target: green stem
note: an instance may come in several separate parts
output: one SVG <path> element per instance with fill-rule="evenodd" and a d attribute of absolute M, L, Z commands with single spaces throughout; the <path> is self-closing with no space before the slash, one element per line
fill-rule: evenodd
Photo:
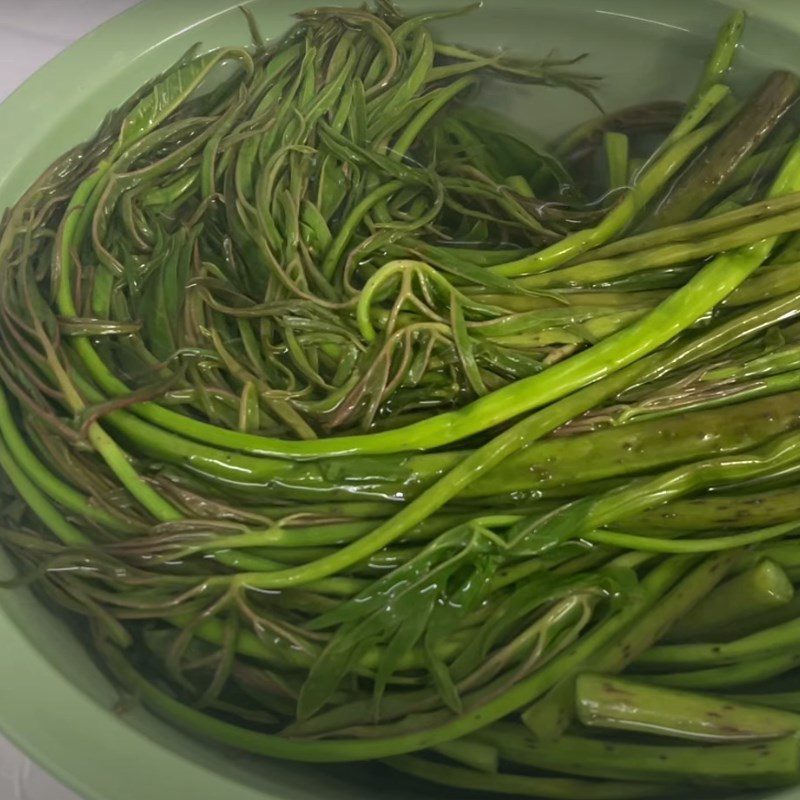
<path fill-rule="evenodd" d="M 91 500 L 68 484 L 62 481 L 46 468 L 25 441 L 15 423 L 4 391 L 0 388 L 0 434 L 8 448 L 11 456 L 32 482 L 57 503 L 69 511 L 79 514 L 96 523 L 112 530 L 128 533 L 134 532 L 137 528 L 129 524 L 119 517 L 93 505 Z"/>
<path fill-rule="evenodd" d="M 800 211 L 796 210 L 771 217 L 689 242 L 680 242 L 642 250 L 612 258 L 591 260 L 550 272 L 520 278 L 517 284 L 526 289 L 546 289 L 598 285 L 634 273 L 698 261 L 715 254 L 768 238 L 797 230 L 800 225 Z"/>
<path fill-rule="evenodd" d="M 559 242 L 549 246 L 533 255 L 488 268 L 494 273 L 505 276 L 522 276 L 553 269 L 608 241 L 626 229 L 646 205 L 695 152 L 719 132 L 729 120 L 721 119 L 707 124 L 678 140 L 648 167 L 622 201 L 615 206 L 597 226 L 572 233 Z"/>
<path fill-rule="evenodd" d="M 608 174 L 608 184 L 610 191 L 628 184 L 628 153 L 629 143 L 627 135 L 616 132 L 605 132 L 604 137 L 604 146 L 606 155 Z"/>
<path fill-rule="evenodd" d="M 779 654 L 751 660 L 738 664 L 671 673 L 645 674 L 637 675 L 638 679 L 654 684 L 699 691 L 722 690 L 762 683 L 796 669 L 800 664 L 800 653 L 794 652 L 786 654 Z"/>
<path fill-rule="evenodd" d="M 648 669 L 661 670 L 677 667 L 685 669 L 712 665 L 716 666 L 740 663 L 744 660 L 781 654 L 789 652 L 800 652 L 800 618 L 749 635 L 731 642 L 663 645 L 652 648 L 638 660 L 637 665 Z"/>
<path fill-rule="evenodd" d="M 635 780 L 722 786 L 759 788 L 793 784 L 800 776 L 800 749 L 794 736 L 755 744 L 741 744 L 670 746 L 596 740 L 571 735 L 554 742 L 537 742 L 519 726 L 503 725 L 490 728 L 480 736 L 483 740 L 497 747 L 503 759 L 527 766 L 590 777 L 618 780 Z"/>
<path fill-rule="evenodd" d="M 553 689 L 524 712 L 521 720 L 537 739 L 548 740 L 558 738 L 571 722 L 574 714 L 575 679 L 588 663 L 595 671 L 614 673 L 620 672 L 647 650 L 658 640 L 701 599 L 711 591 L 735 562 L 738 557 L 731 553 L 720 553 L 705 560 L 668 593 L 650 613 L 641 617 L 627 630 L 569 673 L 565 673 Z"/>
<path fill-rule="evenodd" d="M 737 116 L 721 135 L 703 152 L 675 182 L 664 199 L 646 221 L 647 228 L 651 229 L 673 224 L 691 217 L 707 203 L 747 156 L 756 150 L 793 104 L 800 84 L 796 76 L 787 72 L 773 72 L 745 105 Z"/>
<path fill-rule="evenodd" d="M 575 261 L 580 264 L 648 250 L 664 245 L 703 239 L 708 236 L 763 220 L 795 210 L 800 206 L 800 193 L 793 193 L 780 197 L 768 198 L 720 215 L 681 222 L 674 225 L 661 227 L 655 230 L 626 237 L 596 249 Z"/>
<path fill-rule="evenodd" d="M 690 615 L 679 621 L 671 630 L 669 640 L 675 642 L 714 641 L 719 631 L 752 618 L 763 612 L 782 607 L 791 601 L 794 595 L 794 587 L 782 568 L 766 558 L 753 567 L 723 583 L 695 607 Z"/>
<path fill-rule="evenodd" d="M 734 702 L 727 698 L 671 689 L 611 676 L 587 673 L 579 676 L 576 686 L 576 703 L 578 720 L 586 726 L 708 742 L 743 742 L 779 738 L 796 734 L 800 728 L 800 715 L 771 709 L 764 706 Z"/>
<path fill-rule="evenodd" d="M 763 529 L 728 536 L 700 539 L 676 540 L 633 535 L 614 531 L 598 530 L 585 533 L 582 537 L 596 544 L 643 552 L 660 553 L 706 553 L 737 548 L 782 537 L 800 529 L 800 520 Z"/>
<path fill-rule="evenodd" d="M 66 545 L 77 546 L 90 544 L 91 540 L 86 535 L 67 520 L 40 489 L 17 464 L 4 441 L 0 438 L 0 467 L 9 479 L 20 496 L 35 514 L 56 537 Z"/>
<path fill-rule="evenodd" d="M 262 733 L 225 722 L 181 703 L 143 677 L 128 661 L 120 650 L 108 648 L 106 654 L 109 664 L 120 679 L 139 695 L 152 710 L 185 730 L 241 750 L 265 756 L 314 762 L 357 761 L 394 756 L 434 746 L 470 734 L 504 717 L 547 691 L 564 672 L 578 668 L 595 651 L 628 626 L 630 622 L 648 611 L 691 564 L 680 556 L 666 561 L 654 569 L 643 582 L 637 597 L 538 670 L 498 695 L 488 697 L 474 707 L 466 707 L 460 715 L 434 714 L 433 726 L 427 728 L 424 714 L 420 717 L 417 731 L 380 738 L 380 726 L 376 726 L 376 739 L 301 741 Z"/>
<path fill-rule="evenodd" d="M 694 93 L 693 99 L 695 100 L 713 85 L 724 79 L 732 63 L 743 32 L 745 21 L 745 11 L 738 10 L 733 12 L 724 25 L 720 28 L 714 48 L 706 64 Z"/>

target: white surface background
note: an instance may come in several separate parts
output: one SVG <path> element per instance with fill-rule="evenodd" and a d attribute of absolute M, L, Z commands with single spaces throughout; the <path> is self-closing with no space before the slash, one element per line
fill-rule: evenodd
<path fill-rule="evenodd" d="M 106 20 L 135 4 L 139 0 L 0 0 L 0 102 L 37 69 L 78 38 Z M 74 793 L 63 787 L 35 765 L 0 735 L 0 800 L 80 800 Z"/>

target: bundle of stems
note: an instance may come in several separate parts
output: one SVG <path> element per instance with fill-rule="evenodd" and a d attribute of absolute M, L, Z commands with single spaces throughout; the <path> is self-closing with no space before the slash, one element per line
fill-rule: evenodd
<path fill-rule="evenodd" d="M 472 791 L 555 798 L 632 798 L 691 792 L 694 786 L 761 788 L 800 782 L 800 693 L 792 690 L 800 658 L 800 273 L 800 142 L 791 112 L 800 81 L 787 71 L 770 74 L 750 97 L 735 93 L 727 78 L 745 18 L 737 11 L 723 27 L 698 85 L 686 104 L 657 102 L 600 115 L 546 149 L 526 128 L 487 109 L 485 92 L 505 79 L 580 100 L 594 101 L 598 81 L 570 60 L 530 60 L 473 51 L 435 39 L 428 26 L 448 13 L 405 17 L 386 0 L 369 9 L 321 8 L 301 14 L 287 36 L 267 44 L 250 15 L 251 46 L 192 51 L 107 117 L 94 137 L 53 162 L 0 224 L 0 467 L 4 476 L 0 539 L 19 569 L 9 586 L 29 586 L 85 622 L 95 651 L 113 676 L 151 710 L 196 735 L 260 755 L 310 762 L 378 761 L 418 779 Z"/>

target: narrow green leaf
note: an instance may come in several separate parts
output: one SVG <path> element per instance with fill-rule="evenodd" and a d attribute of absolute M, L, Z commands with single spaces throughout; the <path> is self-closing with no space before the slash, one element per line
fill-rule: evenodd
<path fill-rule="evenodd" d="M 245 50 L 238 48 L 223 48 L 197 57 L 187 62 L 179 62 L 152 86 L 151 92 L 130 111 L 121 124 L 117 151 L 124 150 L 157 127 L 183 104 L 198 88 L 218 65 L 228 59 L 235 59 L 241 62 L 247 72 L 252 72 L 253 66 L 251 56 Z"/>

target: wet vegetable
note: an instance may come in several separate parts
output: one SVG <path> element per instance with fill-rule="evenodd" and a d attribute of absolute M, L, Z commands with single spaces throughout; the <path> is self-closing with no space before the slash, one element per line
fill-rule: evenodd
<path fill-rule="evenodd" d="M 191 52 L 107 117 L 93 139 L 59 158 L 3 217 L 0 238 L 0 467 L 4 476 L 0 539 L 19 569 L 10 586 L 24 584 L 83 619 L 96 653 L 114 677 L 148 708 L 189 732 L 251 753 L 306 762 L 378 761 L 413 778 L 476 792 L 559 798 L 651 797 L 708 786 L 750 790 L 800 782 L 796 677 L 800 662 L 800 272 L 800 147 L 792 117 L 799 79 L 786 71 L 767 76 L 752 96 L 740 96 L 727 79 L 745 19 L 738 12 L 726 23 L 688 104 L 660 101 L 594 116 L 549 150 L 521 125 L 488 110 L 487 92 L 500 81 L 523 83 L 529 93 L 560 90 L 565 102 L 596 103 L 599 81 L 573 60 L 531 59 L 475 52 L 434 36 L 429 25 L 449 13 L 408 17 L 383 0 L 372 8 L 308 10 L 285 37 L 266 44 L 251 16 L 252 45 Z"/>

